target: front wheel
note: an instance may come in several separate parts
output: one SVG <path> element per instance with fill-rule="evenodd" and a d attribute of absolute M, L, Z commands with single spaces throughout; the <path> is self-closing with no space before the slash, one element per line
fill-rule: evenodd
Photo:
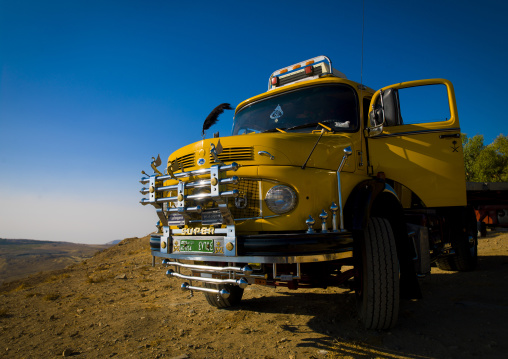
<path fill-rule="evenodd" d="M 358 314 L 366 329 L 388 329 L 394 326 L 398 318 L 399 304 L 399 265 L 395 240 L 391 225 L 386 219 L 374 217 L 370 219 L 367 227 L 360 238 L 359 253 L 354 254 L 359 274 L 356 293 Z"/>
<path fill-rule="evenodd" d="M 223 289 L 227 290 L 230 294 L 228 298 L 224 298 L 217 294 L 213 293 L 204 292 L 205 297 L 210 305 L 214 306 L 218 308 L 226 308 L 239 305 L 243 295 L 244 289 L 234 285 L 226 284 L 222 284 L 218 285 L 209 283 L 204 283 L 204 287 L 209 288 L 222 290 Z"/>

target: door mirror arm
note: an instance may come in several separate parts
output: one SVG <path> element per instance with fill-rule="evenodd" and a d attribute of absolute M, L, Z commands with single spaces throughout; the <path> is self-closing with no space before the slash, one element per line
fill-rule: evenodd
<path fill-rule="evenodd" d="M 369 125 L 364 131 L 364 137 L 374 137 L 380 135 L 383 131 L 383 126 L 385 122 L 385 116 L 383 96 L 383 92 L 381 89 L 379 92 L 380 106 L 373 107 L 369 114 Z"/>
<path fill-rule="evenodd" d="M 367 128 L 364 131 L 364 136 L 367 137 L 374 137 L 380 135 L 383 131 L 383 124 L 380 124 L 375 126 Z"/>

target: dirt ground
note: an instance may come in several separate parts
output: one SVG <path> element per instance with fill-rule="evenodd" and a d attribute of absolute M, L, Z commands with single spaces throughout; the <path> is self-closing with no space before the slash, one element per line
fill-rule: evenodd
<path fill-rule="evenodd" d="M 472 273 L 445 272 L 433 267 L 431 275 L 421 281 L 424 298 L 417 301 L 402 301 L 398 325 L 390 331 L 368 331 L 363 329 L 357 318 L 354 293 L 344 289 L 310 289 L 294 291 L 251 286 L 246 289 L 241 308 L 219 310 L 208 305 L 203 295 L 197 292 L 193 298 L 179 289 L 182 280 L 166 278 L 162 265 L 151 267 L 148 238 L 131 238 L 80 263 L 62 270 L 34 275 L 26 279 L 3 284 L 0 288 L 0 356 L 7 358 L 48 358 L 61 355 L 82 358 L 132 357 L 137 358 L 468 358 L 505 358 L 508 352 L 507 330 L 508 322 L 508 232 L 489 232 L 488 237 L 480 239 L 478 269 Z"/>

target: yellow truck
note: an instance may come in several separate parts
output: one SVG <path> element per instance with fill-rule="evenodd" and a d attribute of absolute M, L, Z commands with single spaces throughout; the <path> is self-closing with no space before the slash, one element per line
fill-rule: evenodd
<path fill-rule="evenodd" d="M 150 245 L 153 258 L 160 257 L 168 268 L 166 276 L 183 279 L 183 290 L 202 291 L 210 305 L 221 308 L 239 305 L 245 288 L 250 285 L 284 286 L 291 289 L 339 286 L 348 286 L 356 292 L 358 314 L 365 327 L 371 329 L 386 329 L 396 325 L 400 298 L 417 298 L 421 296 L 417 278 L 429 274 L 433 263 L 443 269 L 465 271 L 474 269 L 477 261 L 477 237 L 475 212 L 466 204 L 466 189 L 459 121 L 452 83 L 443 78 L 399 83 L 376 91 L 351 80 L 334 68 L 329 57 L 319 56 L 275 71 L 269 78 L 268 91 L 244 101 L 236 107 L 231 136 L 203 139 L 175 151 L 169 156 L 166 168 L 160 173 L 161 157 L 152 160 L 153 176 L 144 172 L 141 204 L 154 206 L 159 219 L 157 232 L 151 235 Z M 218 113 L 228 106 L 223 104 Z"/>

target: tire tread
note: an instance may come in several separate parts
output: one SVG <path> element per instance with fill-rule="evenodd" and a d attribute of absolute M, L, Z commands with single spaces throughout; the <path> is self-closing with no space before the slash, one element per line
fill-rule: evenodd
<path fill-rule="evenodd" d="M 392 229 L 390 224 L 386 219 L 373 217 L 370 221 L 365 234 L 365 258 L 366 262 L 364 266 L 365 272 L 363 295 L 368 297 L 363 299 L 362 317 L 365 327 L 369 329 L 388 329 L 394 326 L 398 318 L 399 302 L 399 277 L 397 253 L 395 241 Z"/>

